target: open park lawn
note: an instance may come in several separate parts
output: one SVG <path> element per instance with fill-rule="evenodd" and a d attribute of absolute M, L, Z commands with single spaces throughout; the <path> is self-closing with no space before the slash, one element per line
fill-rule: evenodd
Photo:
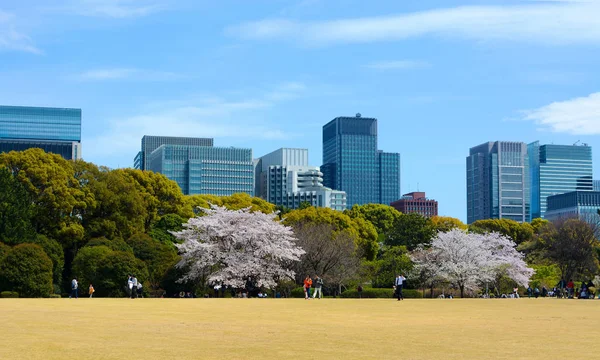
<path fill-rule="evenodd" d="M 520 359 L 598 358 L 600 354 L 597 345 L 600 338 L 600 300 L 517 299 L 477 300 L 366 300 L 325 299 L 321 300 L 283 299 L 80 299 L 0 299 L 0 359 L 298 359 Z"/>

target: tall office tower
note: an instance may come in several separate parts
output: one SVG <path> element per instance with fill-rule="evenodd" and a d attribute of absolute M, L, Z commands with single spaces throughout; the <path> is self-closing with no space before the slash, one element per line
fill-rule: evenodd
<path fill-rule="evenodd" d="M 282 148 L 255 160 L 256 170 L 255 194 L 272 203 L 294 209 L 298 208 L 302 202 L 307 202 L 316 207 L 327 207 L 340 211 L 346 209 L 346 196 L 345 192 L 331 189 L 323 186 L 323 178 L 319 167 L 308 166 L 308 149 L 298 149 Z"/>
<path fill-rule="evenodd" d="M 600 180 L 593 180 L 593 191 L 595 191 L 600 192 Z"/>
<path fill-rule="evenodd" d="M 175 145 L 213 147 L 213 138 L 201 138 L 181 137 L 159 136 L 152 136 L 144 135 L 141 141 L 141 151 L 136 156 L 134 160 L 134 168 L 142 170 L 149 170 L 149 157 L 152 152 L 162 145 Z"/>
<path fill-rule="evenodd" d="M 251 149 L 231 148 L 225 148 L 205 146 L 175 145 L 161 145 L 148 156 L 147 169 L 156 172 L 161 173 L 170 179 L 176 181 L 185 195 L 202 194 L 208 194 L 220 196 L 227 196 L 237 193 L 243 192 L 253 195 L 254 183 L 254 168 Z"/>
<path fill-rule="evenodd" d="M 470 149 L 470 155 L 466 158 L 467 168 L 467 220 L 469 224 L 475 221 L 485 219 L 500 219 L 504 218 L 522 222 L 528 221 L 530 217 L 530 199 L 529 162 L 526 143 L 518 142 L 489 142 Z"/>
<path fill-rule="evenodd" d="M 377 150 L 377 118 L 363 118 L 359 113 L 354 117 L 338 117 L 323 126 L 323 164 L 321 168 L 323 174 L 325 186 L 334 189 L 346 192 L 348 209 L 355 204 L 380 203 L 388 204 L 400 198 L 400 155 L 396 153 L 385 153 Z"/>
<path fill-rule="evenodd" d="M 81 109 L 11 106 L 0 106 L 0 152 L 21 151 L 31 148 L 40 148 L 45 151 L 57 154 L 68 160 L 76 160 L 81 159 L 81 123 L 82 117 Z"/>
<path fill-rule="evenodd" d="M 531 186 L 531 219 L 538 218 L 545 218 L 548 197 L 574 191 L 594 191 L 592 165 L 592 148 L 585 143 L 581 146 L 573 145 L 540 145 L 538 141 L 528 145 Z"/>

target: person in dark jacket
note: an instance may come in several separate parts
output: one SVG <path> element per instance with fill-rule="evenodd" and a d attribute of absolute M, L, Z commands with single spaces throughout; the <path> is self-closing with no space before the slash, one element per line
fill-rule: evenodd
<path fill-rule="evenodd" d="M 314 289 L 313 298 L 316 298 L 318 293 L 320 300 L 322 297 L 322 289 L 324 282 L 323 284 L 323 279 L 321 278 L 317 275 L 315 275 L 314 285 Z"/>

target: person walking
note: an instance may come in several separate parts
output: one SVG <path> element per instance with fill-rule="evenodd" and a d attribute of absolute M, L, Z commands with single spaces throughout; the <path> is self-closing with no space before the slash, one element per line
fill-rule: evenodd
<path fill-rule="evenodd" d="M 127 286 L 127 294 L 130 298 L 132 296 L 133 284 L 133 277 L 130 275 L 128 275 Z"/>
<path fill-rule="evenodd" d="M 133 276 L 132 274 L 131 281 L 132 284 L 131 289 L 131 299 L 133 299 L 137 298 L 137 291 L 138 281 L 134 274 Z"/>
<path fill-rule="evenodd" d="M 74 298 L 78 299 L 78 281 L 76 276 L 72 281 L 71 284 L 71 294 L 70 298 L 74 297 Z"/>
<path fill-rule="evenodd" d="M 315 275 L 316 278 L 314 284 L 315 282 L 315 289 L 314 291 L 313 298 L 316 298 L 318 293 L 319 295 L 319 299 L 323 298 L 322 297 L 322 292 L 323 280 L 317 275 Z"/>
<path fill-rule="evenodd" d="M 95 290 L 92 284 L 90 284 L 89 287 L 89 298 L 92 298 L 93 296 L 93 292 L 94 294 Z"/>
<path fill-rule="evenodd" d="M 312 285 L 312 279 L 307 275 L 304 281 L 304 286 L 303 284 L 305 295 L 305 299 L 308 300 L 310 299 L 310 289 Z"/>
<path fill-rule="evenodd" d="M 403 275 L 399 274 L 401 275 L 397 275 L 396 279 L 394 284 L 396 288 L 396 292 L 397 298 L 398 301 L 403 300 L 403 296 L 402 292 L 403 284 L 406 279 Z"/>
<path fill-rule="evenodd" d="M 138 280 L 137 289 L 136 287 L 137 295 L 138 297 L 143 298 L 143 286 L 141 282 L 139 281 Z"/>

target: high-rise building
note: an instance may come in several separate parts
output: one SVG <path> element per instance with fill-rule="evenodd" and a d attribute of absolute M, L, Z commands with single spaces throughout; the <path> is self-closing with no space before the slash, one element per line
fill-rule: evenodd
<path fill-rule="evenodd" d="M 202 138 L 182 137 L 160 136 L 152 136 L 146 135 L 142 137 L 141 144 L 141 151 L 136 156 L 134 160 L 134 168 L 142 170 L 149 170 L 149 157 L 152 152 L 162 145 L 173 145 L 196 146 L 212 147 L 214 142 L 212 138 Z"/>
<path fill-rule="evenodd" d="M 530 217 L 530 199 L 529 162 L 526 143 L 517 142 L 508 142 L 498 141 L 485 143 L 470 149 L 470 155 L 466 158 L 467 192 L 467 220 L 469 224 L 477 220 L 490 219 L 500 219 L 504 218 L 522 222 L 528 221 Z"/>
<path fill-rule="evenodd" d="M 425 192 L 413 192 L 403 195 L 401 199 L 400 199 L 389 204 L 400 212 L 405 214 L 410 213 L 416 213 L 421 215 L 425 217 L 432 217 L 438 215 L 438 202 L 435 200 L 427 198 Z"/>
<path fill-rule="evenodd" d="M 597 191 L 600 192 L 600 180 L 593 180 L 593 191 Z"/>
<path fill-rule="evenodd" d="M 327 207 L 337 210 L 344 210 L 346 206 L 346 196 L 345 192 L 331 189 L 323 186 L 323 175 L 318 167 L 308 166 L 308 149 L 298 149 L 282 148 L 255 160 L 255 172 L 256 176 L 255 187 L 255 194 L 272 203 L 294 209 L 298 208 L 302 202 L 307 202 L 316 207 Z"/>
<path fill-rule="evenodd" d="M 531 219 L 545 217 L 548 196 L 575 191 L 593 191 L 592 148 L 586 145 L 581 146 L 573 145 L 540 145 L 538 141 L 528 145 L 530 169 L 531 189 Z"/>
<path fill-rule="evenodd" d="M 74 160 L 81 159 L 81 109 L 36 107 L 10 106 L 0 106 L 0 152 L 21 151 L 31 148 L 40 148 L 45 151 L 57 154 L 68 160 Z"/>
<path fill-rule="evenodd" d="M 208 194 L 220 196 L 226 196 L 242 192 L 254 195 L 254 168 L 251 149 L 231 148 L 225 148 L 205 146 L 177 145 L 161 145 L 148 156 L 146 166 L 148 170 L 164 174 L 169 179 L 176 181 L 185 195 L 202 194 Z"/>
<path fill-rule="evenodd" d="M 575 191 L 556 195 L 550 195 L 547 199 L 546 219 L 552 221 L 563 220 L 571 218 L 578 218 L 591 224 L 596 228 L 600 222 L 600 217 L 597 210 L 600 209 L 600 192 L 596 191 Z"/>
<path fill-rule="evenodd" d="M 356 204 L 379 203 L 388 204 L 400 197 L 400 155 L 396 153 L 385 153 L 377 150 L 377 118 L 363 118 L 359 113 L 354 117 L 338 117 L 323 126 L 323 163 L 321 167 L 326 187 L 347 192 L 347 206 L 350 207 Z"/>

